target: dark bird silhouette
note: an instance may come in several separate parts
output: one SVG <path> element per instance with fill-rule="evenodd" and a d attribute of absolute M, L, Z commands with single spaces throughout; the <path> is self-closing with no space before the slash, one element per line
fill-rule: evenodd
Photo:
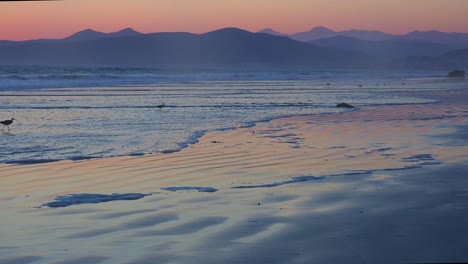
<path fill-rule="evenodd" d="M 155 106 L 158 108 L 161 109 L 165 107 L 165 103 L 164 103 L 160 105 Z"/>
<path fill-rule="evenodd" d="M 9 125 L 10 125 L 14 122 L 12 121 L 16 119 L 12 118 L 10 119 L 12 120 L 5 120 L 0 122 L 0 124 L 4 125 L 2 126 L 4 127 L 0 130 L 3 131 L 6 126 L 8 129 L 9 132 L 10 130 Z"/>

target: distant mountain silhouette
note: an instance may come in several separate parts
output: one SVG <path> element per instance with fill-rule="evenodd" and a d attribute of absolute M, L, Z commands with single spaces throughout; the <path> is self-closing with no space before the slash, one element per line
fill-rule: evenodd
<path fill-rule="evenodd" d="M 86 29 L 86 30 L 81 31 L 74 34 L 70 36 L 65 38 L 64 40 L 73 41 L 85 41 L 94 40 L 106 37 L 107 35 L 106 33 L 98 32 L 90 29 Z"/>
<path fill-rule="evenodd" d="M 441 58 L 447 65 L 451 65 L 453 68 L 468 69 L 468 48 L 465 49 L 455 50 L 446 53 L 441 56 Z"/>
<path fill-rule="evenodd" d="M 324 38 L 328 38 L 336 36 L 345 36 L 352 37 L 363 40 L 385 40 L 394 37 L 393 35 L 378 31 L 357 30 L 335 31 L 331 30 L 325 27 L 319 26 L 321 27 L 316 27 L 308 31 L 304 32 L 297 33 L 290 35 L 290 38 L 300 41 L 305 42 L 309 42 L 315 40 Z"/>
<path fill-rule="evenodd" d="M 290 38 L 300 41 L 305 42 L 323 38 L 327 38 L 332 37 L 337 35 L 337 32 L 334 31 L 324 27 L 320 26 L 321 27 L 316 27 L 310 30 L 305 32 L 301 32 L 290 35 Z"/>
<path fill-rule="evenodd" d="M 319 46 L 339 49 L 360 52 L 379 59 L 398 59 L 410 56 L 438 56 L 450 50 L 451 48 L 447 46 L 439 44 L 403 38 L 393 38 L 385 40 L 376 41 L 362 40 L 353 37 L 343 36 L 337 36 L 333 37 L 320 39 L 308 42 L 309 43 Z"/>
<path fill-rule="evenodd" d="M 116 32 L 106 33 L 100 32 L 90 29 L 83 30 L 62 39 L 40 39 L 32 40 L 18 41 L 0 40 L 0 47 L 19 45 L 30 44 L 42 44 L 63 43 L 68 42 L 66 43 L 76 42 L 91 41 L 106 38 L 125 37 L 145 35 L 136 31 L 131 28 L 127 28 Z"/>
<path fill-rule="evenodd" d="M 461 60 L 465 60 L 468 64 L 468 48 L 465 49 L 455 50 L 453 50 L 448 52 L 443 55 L 443 57 L 450 58 L 457 58 Z"/>
<path fill-rule="evenodd" d="M 468 47 L 468 33 L 447 33 L 434 30 L 426 31 L 416 31 L 401 35 L 397 35 L 373 30 L 372 31 L 366 30 L 354 30 L 334 31 L 323 26 L 319 26 L 305 32 L 301 32 L 289 35 L 292 39 L 304 42 L 308 42 L 320 39 L 338 36 L 343 36 L 352 37 L 361 40 L 379 41 L 383 40 L 387 40 L 395 38 L 400 38 L 410 40 L 415 40 L 434 43 L 444 45 L 453 48 L 464 48 Z M 282 34 L 270 29 L 265 29 L 260 32 L 275 35 Z"/>
<path fill-rule="evenodd" d="M 203 34 L 173 33 L 136 34 L 125 37 L 111 37 L 107 34 L 89 30 L 82 31 L 62 40 L 56 40 L 52 42 L 26 42 L 21 45 L 9 45 L 0 47 L 0 64 L 6 65 L 87 66 L 120 66 L 163 67 L 171 68 L 178 67 L 244 67 L 251 66 L 286 67 L 328 67 L 349 65 L 360 65 L 368 60 L 366 56 L 352 52 L 320 47 L 300 42 L 287 38 L 264 34 L 253 33 L 235 28 L 227 28 Z"/>
<path fill-rule="evenodd" d="M 108 34 L 109 37 L 124 37 L 135 36 L 142 35 L 142 33 L 138 32 L 131 28 L 126 28 L 119 31 L 111 33 Z"/>
<path fill-rule="evenodd" d="M 446 45 L 450 46 L 454 48 L 468 48 L 468 33 L 447 33 L 434 30 L 429 31 L 415 31 L 402 36 L 404 38 L 415 40 L 425 41 L 435 43 Z"/>
<path fill-rule="evenodd" d="M 95 31 L 91 29 L 87 29 L 76 33 L 66 38 L 63 40 L 76 42 L 77 41 L 87 41 L 100 39 L 104 38 L 115 37 L 125 37 L 141 35 L 143 33 L 140 33 L 130 28 L 127 28 L 120 31 L 111 33 L 106 33 Z"/>
<path fill-rule="evenodd" d="M 395 37 L 395 35 L 386 33 L 384 32 L 372 30 L 373 31 L 365 30 L 346 30 L 344 31 L 337 32 L 339 36 L 340 35 L 352 37 L 363 40 L 379 41 L 380 40 L 387 40 L 391 38 Z"/>
<path fill-rule="evenodd" d="M 15 41 L 1 40 L 0 41 L 0 47 L 5 46 L 12 45 L 14 42 Z"/>
<path fill-rule="evenodd" d="M 262 33 L 278 36 L 287 36 L 287 34 L 284 34 L 276 31 L 270 28 L 266 28 L 257 32 L 258 33 Z"/>
<path fill-rule="evenodd" d="M 396 66 L 400 68 L 423 69 L 435 69 L 439 70 L 444 69 L 448 72 L 454 69 L 468 69 L 468 49 L 462 49 L 460 50 L 453 50 L 443 54 L 439 56 L 409 56 L 403 59 L 395 60 L 389 63 L 389 65 Z"/>
<path fill-rule="evenodd" d="M 364 40 L 355 37 L 345 36 L 323 27 L 319 27 L 311 31 L 318 39 L 306 43 L 286 37 L 276 36 L 270 33 L 279 33 L 272 30 L 263 30 L 258 34 L 235 28 L 226 28 L 202 34 L 182 33 L 162 33 L 142 34 L 130 28 L 111 33 L 102 33 L 90 29 L 81 31 L 63 39 L 45 39 L 22 41 L 0 41 L 0 65 L 72 66 L 109 66 L 175 68 L 232 68 L 263 67 L 286 68 L 294 67 L 327 68 L 385 67 L 428 68 L 464 68 L 468 60 L 466 56 L 468 45 L 464 45 L 466 34 L 460 33 L 426 32 L 412 33 L 402 36 L 395 36 L 382 40 L 377 39 L 392 36 L 381 32 L 352 30 L 339 33 L 357 35 L 374 40 Z M 308 36 L 309 31 L 302 36 Z"/>

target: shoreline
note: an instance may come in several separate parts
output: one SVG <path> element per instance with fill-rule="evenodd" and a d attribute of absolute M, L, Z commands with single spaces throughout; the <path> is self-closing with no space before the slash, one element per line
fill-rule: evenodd
<path fill-rule="evenodd" d="M 24 105 L 7 107 L 9 115 L 18 115 L 23 124 L 18 123 L 18 136 L 10 139 L 18 141 L 18 145 L 7 144 L 8 139 L 4 136 L 3 164 L 32 164 L 63 160 L 84 160 L 97 158 L 123 156 L 138 156 L 151 154 L 176 152 L 185 147 L 198 141 L 200 133 L 248 127 L 260 122 L 269 121 L 287 116 L 316 114 L 342 111 L 334 106 L 341 101 L 350 103 L 360 108 L 382 104 L 391 105 L 404 105 L 408 103 L 431 103 L 435 100 L 421 100 L 416 97 L 393 96 L 388 90 L 400 91 L 407 88 L 395 79 L 380 86 L 369 79 L 363 88 L 356 84 L 343 85 L 344 77 L 329 87 L 324 85 L 326 80 L 302 83 L 291 82 L 291 89 L 304 97 L 295 96 L 290 97 L 267 96 L 269 101 L 252 104 L 252 100 L 247 99 L 246 108 L 242 107 L 238 110 L 238 104 L 235 97 L 229 105 L 220 104 L 224 99 L 216 99 L 214 105 L 207 103 L 199 104 L 193 102 L 187 105 L 195 112 L 194 118 L 185 118 L 184 113 L 191 112 L 182 101 L 165 102 L 177 108 L 157 111 L 153 102 L 159 100 L 159 88 L 163 96 L 166 92 L 171 94 L 179 89 L 162 86 L 151 88 L 150 98 L 140 104 L 138 100 L 127 105 L 122 102 L 124 94 L 116 94 L 117 105 L 106 110 L 109 106 L 100 106 L 96 108 L 88 103 L 87 96 L 96 95 L 96 100 L 105 96 L 107 90 L 113 91 L 114 87 L 96 91 L 90 88 L 85 88 L 89 93 L 81 94 L 77 90 L 70 93 L 51 95 L 61 97 L 48 99 L 39 94 L 38 101 L 45 100 L 51 104 L 50 109 L 36 104 L 34 94 L 26 97 Z M 254 89 L 256 94 L 262 95 L 267 84 L 267 93 L 283 90 L 283 86 L 288 84 L 283 82 L 277 90 L 268 88 L 268 84 L 261 83 L 260 88 L 246 86 L 246 90 Z M 415 81 L 414 88 L 418 90 L 434 86 L 431 82 Z M 444 89 L 452 89 L 461 85 L 453 82 L 445 84 Z M 209 86 L 201 92 L 203 99 L 213 87 Z M 94 124 L 100 122 L 106 130 L 98 130 Z M 231 88 L 228 84 L 229 94 L 238 92 L 236 88 Z M 82 112 L 81 108 L 85 109 L 83 118 L 73 117 Z M 128 105 L 129 115 L 113 115 L 117 113 L 125 113 Z M 15 100 L 14 95 L 10 94 L 4 99 Z M 356 90 L 359 96 L 346 95 Z M 58 116 L 54 118 L 44 117 L 51 113 Z M 136 98 L 146 95 L 136 92 Z M 73 142 L 79 142 L 83 138 L 85 142 L 81 145 Z M 233 87 L 244 86 L 240 83 L 235 83 Z M 355 78 L 352 83 L 359 83 L 359 79 Z M 117 125 L 121 123 L 134 125 L 133 126 Z M 222 95 L 223 88 L 216 92 Z M 210 109 L 219 106 L 228 108 Z M 29 113 L 28 106 L 35 110 Z M 329 99 L 319 100 L 324 96 Z M 183 90 L 190 88 L 181 86 Z M 76 100 L 76 103 L 68 103 Z M 134 126 L 134 130 L 128 130 Z M 114 96 L 114 92 L 109 93 Z"/>
<path fill-rule="evenodd" d="M 272 120 L 253 127 L 207 133 L 197 143 L 176 153 L 106 158 L 76 162 L 64 161 L 31 165 L 0 165 L 0 208 L 8 217 L 0 218 L 1 241 L 0 262 L 8 264 L 27 263 L 123 263 L 127 264 L 156 263 L 388 263 L 455 262 L 468 259 L 463 247 L 467 242 L 464 222 L 468 221 L 466 205 L 468 147 L 466 134 L 468 89 L 454 91 L 430 92 L 441 96 L 441 102 L 436 104 L 370 107 L 338 114 L 297 116 Z M 50 208 L 45 205 L 57 197 L 71 194 L 90 194 L 107 195 L 87 203 L 79 197 L 68 206 Z"/>
<path fill-rule="evenodd" d="M 66 159 L 49 162 L 41 162 L 28 164 L 8 163 L 4 163 L 0 164 L 0 172 L 4 169 L 14 169 L 16 167 L 41 167 L 58 164 L 67 164 L 71 166 L 75 166 L 97 163 L 108 160 L 111 161 L 142 160 L 169 159 L 174 155 L 189 153 L 201 149 L 225 143 L 218 140 L 219 137 L 223 138 L 242 133 L 255 134 L 255 130 L 263 129 L 276 123 L 287 123 L 294 122 L 299 123 L 324 125 L 328 123 L 332 125 L 342 123 L 354 122 L 353 120 L 361 122 L 400 121 L 404 120 L 408 121 L 447 120 L 454 118 L 462 119 L 465 115 L 462 111 L 456 115 L 437 114 L 441 109 L 446 109 L 442 102 L 436 102 L 434 103 L 395 105 L 388 105 L 368 106 L 356 109 L 346 110 L 339 113 L 326 113 L 297 115 L 285 117 L 281 117 L 255 122 L 254 126 L 245 126 L 236 128 L 222 129 L 218 129 L 211 131 L 202 131 L 201 136 L 196 137 L 196 142 L 189 144 L 185 147 L 175 151 L 172 150 L 142 155 L 127 155 L 74 160 Z M 369 119 L 365 116 L 372 112 L 381 113 L 378 115 L 374 115 L 374 119 Z M 460 92 L 464 94 L 466 90 L 460 89 L 448 91 L 454 93 Z M 441 95 L 447 93 L 447 91 L 434 93 Z M 432 113 L 426 111 L 432 107 Z M 393 115 L 393 118 L 389 119 L 388 115 Z M 447 112 L 453 113 L 454 111 L 448 110 Z"/>
<path fill-rule="evenodd" d="M 177 153 L 193 145 L 198 144 L 201 138 L 210 133 L 231 131 L 239 129 L 253 128 L 254 127 L 261 123 L 266 123 L 282 119 L 291 119 L 303 117 L 312 117 L 320 115 L 338 115 L 343 113 L 359 111 L 369 108 L 377 108 L 390 106 L 426 105 L 437 104 L 441 102 L 434 98 L 434 102 L 414 103 L 391 103 L 383 105 L 373 104 L 375 105 L 356 106 L 352 109 L 343 109 L 342 112 L 336 112 L 314 113 L 280 116 L 251 121 L 247 121 L 242 125 L 238 127 L 231 127 L 219 128 L 211 130 L 203 130 L 195 131 L 183 141 L 174 143 L 180 147 L 176 149 L 166 149 L 155 152 L 147 153 L 130 153 L 122 155 L 98 157 L 92 157 L 80 156 L 73 158 L 55 159 L 25 160 L 13 160 L 5 162 L 0 162 L 0 165 L 19 165 L 23 166 L 52 163 L 63 161 L 77 162 L 88 161 L 98 159 L 102 159 L 124 157 L 140 157 L 152 155 Z M 455 89 L 452 91 L 456 91 L 459 89 Z M 461 90 L 464 88 L 458 88 Z M 334 108 L 331 105 L 330 108 Z"/>

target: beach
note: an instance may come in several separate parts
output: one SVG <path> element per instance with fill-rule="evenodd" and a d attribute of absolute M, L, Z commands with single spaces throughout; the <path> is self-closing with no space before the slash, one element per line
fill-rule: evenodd
<path fill-rule="evenodd" d="M 26 164 L 0 164 L 0 264 L 35 263 L 71 264 L 76 263 L 373 263 L 422 263 L 467 262 L 468 256 L 464 246 L 468 243 L 468 217 L 467 138 L 468 91 L 465 85 L 458 89 L 439 91 L 435 89 L 424 91 L 393 91 L 394 95 L 433 99 L 438 103 L 410 104 L 366 105 L 350 111 L 289 116 L 234 129 L 209 131 L 191 144 L 177 152 Z"/>

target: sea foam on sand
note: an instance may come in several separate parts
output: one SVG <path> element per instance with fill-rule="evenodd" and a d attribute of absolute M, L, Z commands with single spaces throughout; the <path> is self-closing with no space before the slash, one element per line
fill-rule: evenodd
<path fill-rule="evenodd" d="M 468 177 L 468 143 L 466 133 L 468 92 L 464 89 L 440 93 L 431 91 L 419 95 L 442 100 L 438 104 L 365 107 L 357 111 L 333 115 L 315 115 L 279 119 L 236 130 L 207 133 L 196 144 L 176 153 L 25 165 L 0 164 L 0 263 L 237 263 L 434 263 L 467 261 L 468 227 Z M 53 208 L 55 198 L 69 206 Z"/>

